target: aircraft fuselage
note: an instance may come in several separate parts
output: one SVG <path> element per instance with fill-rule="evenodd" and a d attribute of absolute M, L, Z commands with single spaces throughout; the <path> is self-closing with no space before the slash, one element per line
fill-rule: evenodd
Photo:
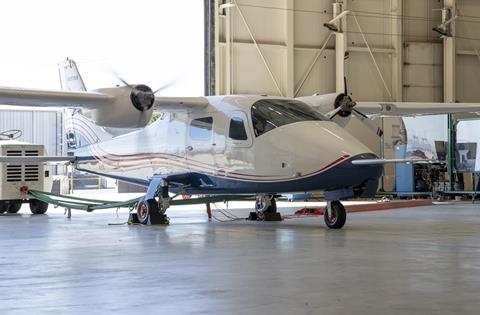
<path fill-rule="evenodd" d="M 277 193 L 315 191 L 337 191 L 345 189 L 365 190 L 365 185 L 376 186 L 383 170 L 382 166 L 357 166 L 350 163 L 355 159 L 371 159 L 377 157 L 370 150 L 343 129 L 320 114 L 311 113 L 306 104 L 292 99 L 255 96 L 224 96 L 209 98 L 210 105 L 203 110 L 177 111 L 167 111 L 162 113 L 157 121 L 146 128 L 76 150 L 78 169 L 100 174 L 147 186 L 153 176 L 178 178 L 180 191 L 191 194 L 230 194 Z"/>

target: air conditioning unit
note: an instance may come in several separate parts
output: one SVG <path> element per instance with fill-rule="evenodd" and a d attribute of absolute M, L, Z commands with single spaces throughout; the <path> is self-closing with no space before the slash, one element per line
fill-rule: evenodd
<path fill-rule="evenodd" d="M 52 181 L 51 166 L 42 164 L 25 164 L 12 162 L 8 163 L 4 163 L 0 162 L 0 213 L 15 213 L 19 211 L 23 203 L 29 203 L 32 213 L 37 214 L 42 214 L 46 212 L 49 205 L 38 200 L 33 199 L 29 199 L 27 193 L 30 189 L 50 192 L 52 187 Z M 0 156 L 17 157 L 27 157 L 42 156 L 46 155 L 45 149 L 43 145 L 38 145 L 25 143 L 14 140 L 0 140 Z"/>

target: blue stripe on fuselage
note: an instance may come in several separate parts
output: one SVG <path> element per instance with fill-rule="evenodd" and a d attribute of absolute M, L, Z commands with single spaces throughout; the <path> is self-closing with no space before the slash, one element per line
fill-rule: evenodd
<path fill-rule="evenodd" d="M 363 154 L 344 161 L 328 170 L 313 176 L 306 177 L 302 177 L 292 180 L 277 182 L 268 182 L 237 180 L 231 178 L 211 176 L 199 173 L 191 173 L 190 176 L 192 182 L 190 187 L 186 187 L 185 190 L 188 194 L 244 194 L 267 193 L 286 193 L 316 191 L 329 191 L 351 187 L 356 187 L 361 185 L 370 180 L 378 180 L 381 176 L 383 172 L 383 165 L 364 165 L 360 166 L 351 164 L 351 160 L 362 159 L 371 159 L 378 158 L 373 154 Z M 210 183 L 213 185 L 200 186 L 201 183 Z"/>

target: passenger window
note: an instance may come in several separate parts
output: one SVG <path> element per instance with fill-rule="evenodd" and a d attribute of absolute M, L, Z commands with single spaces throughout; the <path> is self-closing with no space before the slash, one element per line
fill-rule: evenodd
<path fill-rule="evenodd" d="M 239 117 L 233 117 L 230 122 L 229 133 L 229 137 L 234 140 L 246 140 L 248 139 L 247 134 L 245 128 L 243 119 Z"/>
<path fill-rule="evenodd" d="M 213 118 L 211 117 L 205 117 L 203 118 L 195 119 L 191 121 L 189 135 L 192 140 L 199 140 L 203 141 L 210 140 L 212 136 Z"/>

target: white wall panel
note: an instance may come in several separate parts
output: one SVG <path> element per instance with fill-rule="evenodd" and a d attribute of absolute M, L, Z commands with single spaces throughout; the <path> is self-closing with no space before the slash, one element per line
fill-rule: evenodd
<path fill-rule="evenodd" d="M 443 48 L 441 43 L 428 43 L 412 42 L 405 45 L 404 54 L 404 97 L 405 101 L 412 101 L 439 102 L 443 101 L 443 69 L 442 65 L 443 59 Z"/>
<path fill-rule="evenodd" d="M 44 144 L 49 155 L 62 155 L 63 128 L 62 123 L 62 113 L 50 111 L 8 110 L 1 109 L 0 112 L 0 132 L 12 129 L 19 129 L 24 134 L 17 140 L 35 144 Z"/>
<path fill-rule="evenodd" d="M 299 92 L 299 95 L 312 95 L 318 93 L 323 94 L 330 93 L 335 90 L 335 81 L 331 78 L 335 72 L 335 55 L 333 50 L 325 50 L 323 54 L 319 57 L 307 79 Z M 314 60 L 318 50 L 297 50 L 295 53 L 295 81 L 296 83 L 295 88 L 297 89 L 302 79 L 306 76 L 307 72 Z"/>

